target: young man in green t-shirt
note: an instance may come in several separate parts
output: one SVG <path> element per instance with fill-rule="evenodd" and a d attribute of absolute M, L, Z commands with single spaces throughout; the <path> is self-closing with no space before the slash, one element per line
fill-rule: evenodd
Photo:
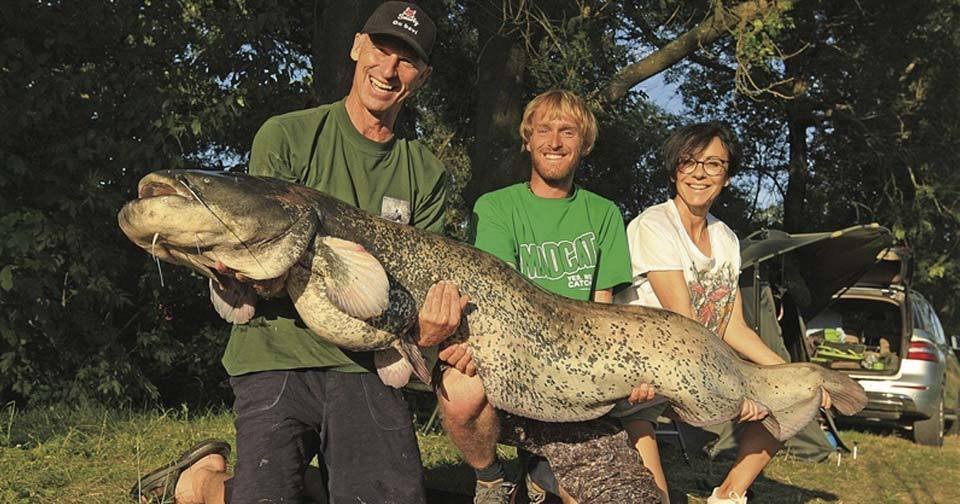
<path fill-rule="evenodd" d="M 529 153 L 532 167 L 530 181 L 485 194 L 474 204 L 472 234 L 474 246 L 502 259 L 545 290 L 575 299 L 611 303 L 613 287 L 631 282 L 630 264 L 622 215 L 614 203 L 575 185 L 573 179 L 582 157 L 590 152 L 596 139 L 597 127 L 595 118 L 580 98 L 568 91 L 552 90 L 535 97 L 525 108 L 520 128 L 524 151 Z M 496 414 L 487 400 L 466 348 L 458 349 L 454 345 L 445 349 L 442 358 L 450 367 L 443 372 L 442 386 L 446 393 L 438 396 L 445 430 L 477 474 L 475 503 L 507 503 L 513 491 L 513 485 L 505 480 L 502 466 L 496 456 L 495 445 L 500 433 Z M 528 492 L 534 494 L 532 502 L 543 502 L 545 488 L 558 495 L 563 495 L 543 460 L 527 465 L 534 468 Z M 652 399 L 654 394 L 653 388 L 642 384 L 630 397 L 634 401 Z"/>
<path fill-rule="evenodd" d="M 222 442 L 203 442 L 184 454 L 179 461 L 144 477 L 131 493 L 173 497 L 179 503 L 300 502 L 309 496 L 334 502 L 424 503 L 422 467 L 409 409 L 398 390 L 385 386 L 375 372 L 371 354 L 346 352 L 316 337 L 300 322 L 288 297 L 260 301 L 254 320 L 234 327 L 223 359 L 235 396 L 238 460 L 232 480 L 226 472 L 225 458 L 230 447 Z M 249 169 L 252 175 L 275 177 L 315 188 L 383 217 L 439 233 L 444 225 L 445 175 L 441 162 L 418 142 L 395 138 L 393 128 L 404 100 L 421 87 L 432 70 L 427 62 L 435 39 L 435 25 L 418 6 L 404 2 L 388 2 L 379 6 L 356 36 L 350 56 L 357 63 L 349 95 L 339 102 L 269 118 L 254 138 Z M 419 345 L 431 346 L 451 335 L 459 323 L 459 310 L 467 301 L 452 284 L 440 283 L 431 289 L 420 313 Z M 256 286 L 261 293 L 273 292 L 283 283 L 282 277 Z M 308 478 L 303 477 L 313 456 L 318 454 L 321 468 Z M 312 488 L 319 478 L 326 488 Z"/>

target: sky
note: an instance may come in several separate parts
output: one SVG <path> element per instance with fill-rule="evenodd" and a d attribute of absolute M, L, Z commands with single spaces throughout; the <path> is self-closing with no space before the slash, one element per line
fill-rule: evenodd
<path fill-rule="evenodd" d="M 682 97 L 676 85 L 668 84 L 665 80 L 663 71 L 653 77 L 637 84 L 636 88 L 642 91 L 655 103 L 666 111 L 676 115 L 682 115 L 686 110 L 683 104 Z"/>

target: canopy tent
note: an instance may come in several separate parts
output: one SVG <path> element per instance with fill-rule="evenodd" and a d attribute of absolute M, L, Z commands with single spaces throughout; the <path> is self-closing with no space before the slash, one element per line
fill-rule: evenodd
<path fill-rule="evenodd" d="M 790 293 L 805 320 L 812 318 L 829 304 L 836 293 L 851 285 L 872 269 L 883 251 L 893 246 L 893 238 L 890 231 L 876 223 L 854 226 L 831 232 L 792 234 L 772 229 L 759 230 L 741 241 L 741 275 L 750 274 L 756 288 L 762 276 L 759 268 L 753 267 L 774 259 L 781 259 L 783 284 L 782 288 Z M 757 297 L 753 300 L 755 308 L 760 301 Z"/>

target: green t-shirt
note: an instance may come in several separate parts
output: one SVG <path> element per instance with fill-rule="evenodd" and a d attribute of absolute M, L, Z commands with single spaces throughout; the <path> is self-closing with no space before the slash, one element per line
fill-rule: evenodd
<path fill-rule="evenodd" d="M 631 282 L 631 272 L 623 219 L 618 207 L 610 201 L 584 189 L 576 187 L 570 197 L 557 199 L 541 198 L 531 192 L 527 183 L 520 183 L 483 195 L 474 205 L 471 234 L 474 245 L 510 264 L 525 276 L 548 291 L 575 299 L 590 300 L 594 291 L 611 288 Z"/>
<path fill-rule="evenodd" d="M 274 177 L 314 188 L 372 213 L 425 230 L 441 233 L 444 225 L 445 175 L 442 163 L 419 142 L 400 139 L 379 143 L 363 137 L 349 119 L 343 101 L 273 117 L 266 121 L 255 137 L 250 155 L 249 174 Z M 371 354 L 346 352 L 316 337 L 300 320 L 288 298 L 258 301 L 256 317 L 246 325 L 234 325 L 222 362 L 229 375 L 234 376 L 259 371 L 319 367 L 345 372 L 363 372 L 372 369 Z"/>

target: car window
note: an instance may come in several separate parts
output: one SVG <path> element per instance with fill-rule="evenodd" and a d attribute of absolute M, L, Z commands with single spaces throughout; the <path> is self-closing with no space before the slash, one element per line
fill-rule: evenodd
<path fill-rule="evenodd" d="M 927 331 L 928 329 L 926 326 L 924 318 L 922 314 L 923 301 L 917 296 L 912 296 L 910 304 L 912 313 L 913 323 L 913 329 Z"/>
<path fill-rule="evenodd" d="M 937 335 L 937 339 L 939 343 L 946 344 L 947 340 L 946 336 L 942 328 L 942 326 L 938 318 L 934 312 L 933 322 L 935 327 L 935 332 Z"/>
<path fill-rule="evenodd" d="M 914 307 L 914 321 L 915 329 L 921 329 L 925 331 L 930 339 L 936 343 L 942 344 L 945 343 L 944 335 L 937 316 L 932 307 L 923 297 L 915 293 L 912 297 L 912 303 Z"/>
<path fill-rule="evenodd" d="M 946 344 L 946 338 L 942 328 L 942 326 L 936 313 L 932 306 L 928 303 L 926 303 L 928 315 L 929 326 L 934 340 L 939 344 Z"/>

